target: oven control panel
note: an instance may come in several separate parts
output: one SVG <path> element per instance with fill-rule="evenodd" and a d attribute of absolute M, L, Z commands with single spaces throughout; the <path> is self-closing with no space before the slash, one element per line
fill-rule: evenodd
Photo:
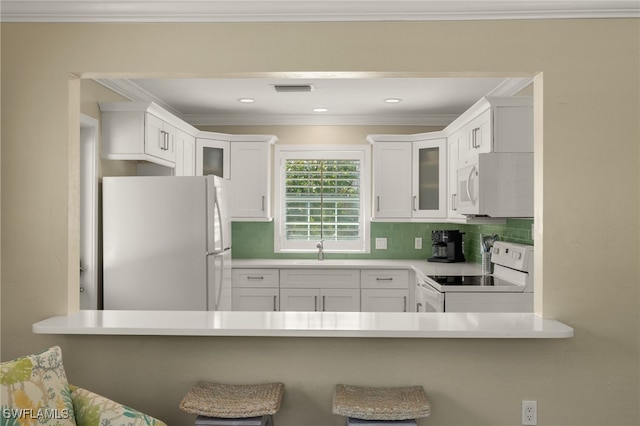
<path fill-rule="evenodd" d="M 495 264 L 504 266 L 521 271 L 528 272 L 533 268 L 533 246 L 514 243 L 509 243 L 501 241 L 496 241 L 491 250 L 491 261 Z"/>

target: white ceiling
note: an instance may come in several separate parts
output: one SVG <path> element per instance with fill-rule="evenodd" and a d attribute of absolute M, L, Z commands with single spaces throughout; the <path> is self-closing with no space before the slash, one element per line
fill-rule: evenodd
<path fill-rule="evenodd" d="M 530 84 L 530 78 L 355 78 L 325 77 L 299 78 L 251 78 L 98 80 L 104 85 L 133 101 L 153 101 L 193 125 L 251 125 L 346 124 L 369 125 L 377 124 L 396 125 L 444 125 L 448 124 L 482 97 L 488 95 L 511 95 Z M 311 84 L 315 89 L 309 92 L 293 93 L 276 92 L 273 85 L 286 85 Z M 242 98 L 253 98 L 255 102 L 249 104 L 238 102 Z M 384 102 L 389 98 L 398 98 L 400 102 L 391 104 Z M 327 108 L 326 112 L 314 112 L 313 108 Z"/>

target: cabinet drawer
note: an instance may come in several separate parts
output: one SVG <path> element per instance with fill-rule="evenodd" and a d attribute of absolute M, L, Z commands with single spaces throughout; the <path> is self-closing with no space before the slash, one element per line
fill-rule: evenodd
<path fill-rule="evenodd" d="M 235 288 L 245 287 L 260 288 L 266 288 L 273 287 L 278 288 L 279 284 L 279 269 L 233 269 L 232 274 L 232 283 Z"/>
<path fill-rule="evenodd" d="M 362 312 L 408 312 L 411 301 L 410 300 L 409 290 L 405 289 L 363 289 L 361 297 Z"/>
<path fill-rule="evenodd" d="M 232 291 L 232 311 L 277 311 L 280 303 L 279 300 L 279 290 L 276 288 L 234 288 Z"/>
<path fill-rule="evenodd" d="M 331 270 L 323 269 L 282 269 L 280 272 L 280 288 L 360 288 L 360 270 L 340 269 Z"/>
<path fill-rule="evenodd" d="M 392 269 L 390 270 L 362 270 L 361 275 L 361 288 L 383 289 L 409 289 L 409 271 L 400 269 L 396 270 Z"/>

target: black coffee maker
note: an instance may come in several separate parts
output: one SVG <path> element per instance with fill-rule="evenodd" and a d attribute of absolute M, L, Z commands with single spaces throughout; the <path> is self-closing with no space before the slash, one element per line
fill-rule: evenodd
<path fill-rule="evenodd" d="M 430 262 L 441 262 L 446 263 L 461 262 L 465 262 L 464 252 L 463 233 L 457 230 L 433 230 L 431 235 L 432 243 L 432 257 L 426 259 Z"/>

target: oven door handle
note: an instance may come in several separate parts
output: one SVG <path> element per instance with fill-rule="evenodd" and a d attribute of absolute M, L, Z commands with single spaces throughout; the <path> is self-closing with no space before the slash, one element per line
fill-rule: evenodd
<path fill-rule="evenodd" d="M 439 301 L 442 300 L 442 293 L 439 291 L 435 289 L 428 284 L 426 283 L 422 283 L 421 285 L 420 283 L 421 291 L 426 292 L 426 296 Z"/>

